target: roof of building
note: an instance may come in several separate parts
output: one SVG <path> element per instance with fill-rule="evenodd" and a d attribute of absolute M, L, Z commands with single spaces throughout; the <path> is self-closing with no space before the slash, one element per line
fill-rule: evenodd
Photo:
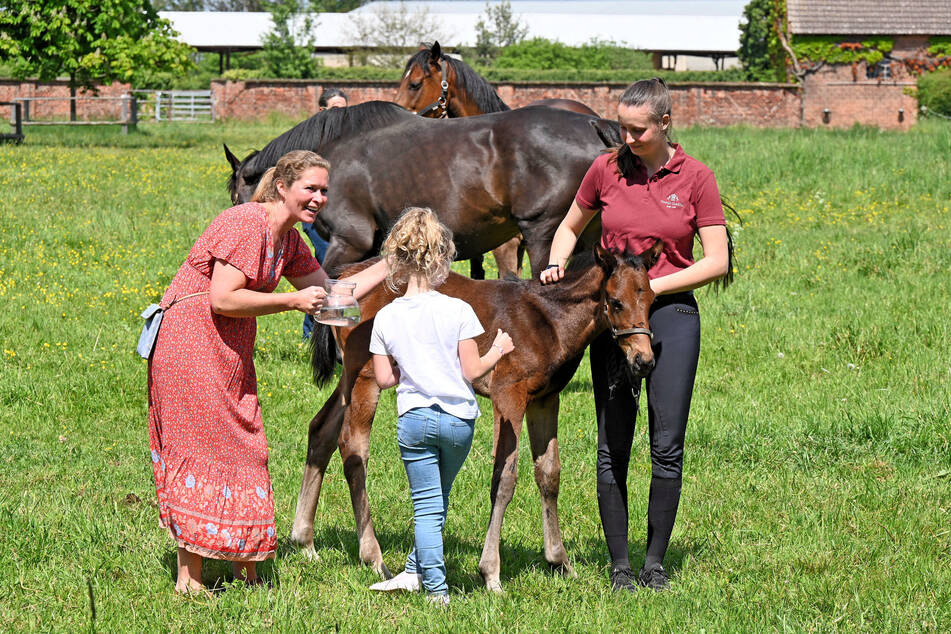
<path fill-rule="evenodd" d="M 571 45 L 579 45 L 595 40 L 610 41 L 647 51 L 667 53 L 734 54 L 739 46 L 739 27 L 745 0 L 656 0 L 543 2 L 539 0 L 514 0 L 511 4 L 514 16 L 528 28 L 528 37 L 542 37 Z M 233 12 L 160 12 L 161 16 L 170 20 L 184 42 L 201 50 L 252 49 L 260 47 L 263 35 L 270 31 L 273 24 L 269 13 Z M 430 18 L 443 30 L 438 39 L 445 46 L 474 46 L 476 39 L 476 24 L 484 15 L 486 2 L 443 0 L 439 2 L 404 2 L 409 12 L 420 11 L 424 4 Z M 317 49 L 345 49 L 363 45 L 354 34 L 354 18 L 393 5 L 387 2 L 373 2 L 352 13 L 322 13 L 316 16 L 313 32 Z"/>
<path fill-rule="evenodd" d="M 951 0 L 787 0 L 787 11 L 789 26 L 791 34 L 814 35 L 951 35 Z"/>

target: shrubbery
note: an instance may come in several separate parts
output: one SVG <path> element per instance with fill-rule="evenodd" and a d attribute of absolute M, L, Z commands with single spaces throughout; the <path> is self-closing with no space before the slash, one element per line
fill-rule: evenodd
<path fill-rule="evenodd" d="M 931 111 L 947 116 L 951 116 L 951 69 L 945 69 L 921 75 L 917 80 L 919 105 Z"/>
<path fill-rule="evenodd" d="M 542 38 L 534 38 L 503 48 L 491 68 L 504 69 L 521 69 L 544 70 L 564 69 L 579 70 L 652 70 L 652 61 L 650 56 L 644 52 L 628 48 L 609 41 L 595 41 L 575 47 Z"/>

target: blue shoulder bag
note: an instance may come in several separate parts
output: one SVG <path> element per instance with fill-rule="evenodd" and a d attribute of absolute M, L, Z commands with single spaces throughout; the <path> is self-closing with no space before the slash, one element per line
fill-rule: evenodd
<path fill-rule="evenodd" d="M 193 293 L 174 300 L 169 304 L 168 308 L 163 309 L 160 304 L 152 304 L 147 307 L 141 315 L 145 322 L 136 347 L 136 351 L 142 358 L 147 359 L 151 357 L 165 310 L 168 310 L 178 302 L 191 297 L 207 294 L 207 292 L 203 292 Z"/>

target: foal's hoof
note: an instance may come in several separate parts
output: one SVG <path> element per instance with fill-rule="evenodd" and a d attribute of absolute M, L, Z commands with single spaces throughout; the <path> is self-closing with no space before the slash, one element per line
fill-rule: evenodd
<path fill-rule="evenodd" d="M 369 563 L 370 567 L 385 580 L 393 579 L 393 574 L 389 571 L 386 565 L 381 561 L 379 562 L 373 562 Z"/>
<path fill-rule="evenodd" d="M 316 551 L 313 543 L 303 545 L 299 545 L 299 550 L 302 556 L 309 561 L 315 562 L 319 560 L 319 556 Z"/>
<path fill-rule="evenodd" d="M 503 590 L 502 586 L 499 580 L 485 580 L 486 588 L 489 591 L 498 594 L 502 594 Z"/>
<path fill-rule="evenodd" d="M 577 573 L 575 571 L 573 567 L 568 561 L 563 561 L 565 562 L 550 563 L 552 570 L 559 573 L 564 576 L 569 578 L 573 578 L 577 577 Z"/>

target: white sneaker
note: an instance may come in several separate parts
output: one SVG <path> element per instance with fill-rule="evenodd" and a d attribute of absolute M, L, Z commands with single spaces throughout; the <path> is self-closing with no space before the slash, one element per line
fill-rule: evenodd
<path fill-rule="evenodd" d="M 373 584 L 369 589 L 373 591 L 386 592 L 396 592 L 400 591 L 415 592 L 421 591 L 422 583 L 422 574 L 410 573 L 404 571 L 390 579 Z"/>
<path fill-rule="evenodd" d="M 443 595 L 429 594 L 426 599 L 431 603 L 435 605 L 444 607 L 448 607 L 450 603 L 450 597 L 447 595 Z"/>

